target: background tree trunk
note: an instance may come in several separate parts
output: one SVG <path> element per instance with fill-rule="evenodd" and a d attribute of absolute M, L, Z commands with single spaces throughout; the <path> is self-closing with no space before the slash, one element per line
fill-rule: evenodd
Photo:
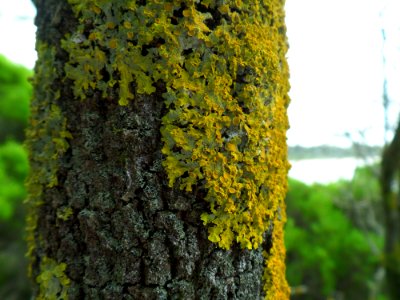
<path fill-rule="evenodd" d="M 400 175 L 399 171 L 400 167 L 400 127 L 398 124 L 393 139 L 385 148 L 382 155 L 381 172 L 381 189 L 384 207 L 385 217 L 385 257 L 384 261 L 386 274 L 386 282 L 391 299 L 398 299 L 400 296 L 400 235 L 400 195 L 399 191 L 400 181 Z"/>
<path fill-rule="evenodd" d="M 130 23 L 111 7 L 112 16 L 107 15 L 100 1 L 84 1 L 36 0 L 37 47 L 39 58 L 35 68 L 35 89 L 27 145 L 30 151 L 31 174 L 28 180 L 29 199 L 28 238 L 31 277 L 35 284 L 34 295 L 40 299 L 260 299 L 267 295 L 272 299 L 287 299 L 287 286 L 284 277 L 270 274 L 284 274 L 284 250 L 276 245 L 273 236 L 282 238 L 281 225 L 285 219 L 283 201 L 277 204 L 261 246 L 254 250 L 243 249 L 236 243 L 228 250 L 221 249 L 208 238 L 209 232 L 201 220 L 202 214 L 210 209 L 205 199 L 207 192 L 202 181 L 194 185 L 192 191 L 181 190 L 178 184 L 171 188 L 163 163 L 161 127 L 163 117 L 168 111 L 163 94 L 167 92 L 168 84 L 162 79 L 156 80 L 149 86 L 131 83 L 123 87 L 124 70 L 118 66 L 113 70 L 110 64 L 94 75 L 97 86 L 87 81 L 90 74 L 81 74 L 85 78 L 79 83 L 72 71 L 82 66 L 83 72 L 103 60 L 102 56 L 81 64 L 76 61 L 86 59 L 84 54 L 78 55 L 63 43 L 69 38 L 77 47 L 89 40 L 111 58 L 115 47 L 111 40 L 108 49 L 103 49 L 89 32 L 98 25 L 112 28 L 118 23 L 129 29 Z M 79 5 L 84 10 L 87 5 L 91 6 L 94 14 L 111 18 L 109 22 L 97 23 L 97 19 L 79 18 Z M 255 6 L 282 12 L 283 1 L 261 1 Z M 285 28 L 279 27 L 281 53 L 275 53 L 285 66 Z M 213 19 L 208 27 L 229 8 L 218 4 L 219 8 L 213 8 Z M 287 166 L 283 165 L 284 171 L 279 170 L 278 185 L 284 191 Z M 127 6 L 133 5 L 140 9 L 155 1 L 125 1 Z M 159 39 L 151 42 L 147 48 L 142 48 L 142 56 L 163 42 Z M 171 22 L 177 22 L 184 17 L 183 9 L 176 9 Z M 274 294 L 269 293 L 265 280 L 273 284 Z M 109 84 L 101 90 L 99 78 L 107 80 Z M 191 44 L 182 55 L 188 55 L 197 45 Z M 282 145 L 282 158 L 286 164 L 286 146 Z M 179 4 L 182 8 L 194 4 L 189 0 Z M 252 15 L 251 9 L 247 6 L 240 13 Z M 270 24 L 282 22 L 271 15 Z M 77 89 L 83 89 L 84 98 L 77 96 Z M 288 125 L 283 124 L 280 129 L 283 133 Z M 284 89 L 286 100 L 281 106 L 286 107 L 287 97 Z M 268 263 L 276 269 L 270 271 Z"/>

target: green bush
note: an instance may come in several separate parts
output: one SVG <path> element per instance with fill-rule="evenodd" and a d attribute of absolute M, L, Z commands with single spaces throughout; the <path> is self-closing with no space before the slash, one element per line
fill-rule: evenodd
<path fill-rule="evenodd" d="M 0 220 L 7 220 L 12 216 L 15 205 L 20 205 L 26 194 L 24 186 L 24 180 L 27 175 L 29 166 L 28 163 L 27 155 L 21 144 L 11 141 L 10 141 L 0 146 Z"/>
<path fill-rule="evenodd" d="M 24 131 L 28 123 L 29 109 L 29 102 L 31 94 L 31 86 L 27 80 L 31 72 L 24 68 L 13 64 L 0 55 L 0 299 L 30 299 L 30 287 L 27 275 L 26 246 L 24 240 L 25 215 L 23 201 L 26 196 L 24 181 L 29 169 L 27 155 L 21 143 L 24 138 Z"/>
<path fill-rule="evenodd" d="M 376 234 L 366 234 L 354 225 L 345 212 L 334 204 L 333 199 L 340 197 L 344 189 L 350 188 L 346 182 L 342 182 L 327 186 L 319 185 L 308 186 L 298 181 L 290 180 L 287 198 L 288 216 L 288 221 L 286 226 L 285 239 L 287 250 L 287 275 L 290 286 L 303 286 L 307 288 L 304 295 L 295 299 L 325 299 L 329 296 L 342 295 L 346 299 L 368 299 L 370 291 L 371 280 L 380 264 L 380 256 L 372 253 L 371 242 L 382 250 L 383 237 Z"/>
<path fill-rule="evenodd" d="M 29 104 L 32 92 L 31 84 L 28 82 L 28 78 L 32 75 L 32 72 L 22 66 L 15 65 L 9 61 L 3 56 L 0 55 L 0 143 L 1 143 L 8 139 L 12 139 L 20 141 L 24 140 L 24 130 L 27 124 L 29 113 Z"/>
<path fill-rule="evenodd" d="M 21 144 L 13 141 L 9 141 L 4 144 L 0 144 L 0 299 L 30 299 L 30 287 L 27 275 L 27 262 L 25 257 L 26 247 L 24 240 L 25 214 L 23 205 L 23 201 L 26 196 L 26 192 L 24 186 L 24 181 L 28 171 L 28 160 L 24 149 Z"/>

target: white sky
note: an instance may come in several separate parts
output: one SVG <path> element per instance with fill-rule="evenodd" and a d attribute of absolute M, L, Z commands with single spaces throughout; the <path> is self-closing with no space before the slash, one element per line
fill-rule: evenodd
<path fill-rule="evenodd" d="M 10 60 L 19 64 L 21 64 L 29 68 L 33 68 L 37 56 L 35 50 L 35 36 L 36 28 L 33 24 L 33 19 L 35 16 L 36 12 L 35 8 L 30 0 L 0 0 L 0 53 L 6 56 Z"/>
<path fill-rule="evenodd" d="M 385 71 L 389 79 L 389 94 L 391 98 L 391 121 L 394 126 L 398 116 L 400 99 L 400 63 L 400 0 L 286 0 L 286 19 L 290 47 L 288 58 L 291 74 L 291 104 L 289 108 L 289 117 L 291 128 L 288 133 L 288 144 L 310 146 L 325 144 L 344 146 L 350 145 L 349 139 L 342 136 L 348 131 L 356 139 L 359 131 L 365 131 L 366 141 L 370 144 L 383 144 L 383 123 L 382 94 L 383 76 L 382 53 L 383 46 L 381 31 L 383 24 L 387 32 L 387 42 L 385 48 L 387 63 Z M 17 63 L 33 68 L 36 59 L 35 44 L 35 28 L 33 24 L 35 10 L 30 0 L 0 0 L 0 53 Z"/>
<path fill-rule="evenodd" d="M 362 141 L 358 132 L 365 131 L 365 141 L 370 144 L 382 144 L 384 137 L 383 125 L 384 115 L 382 103 L 383 79 L 382 49 L 383 45 L 381 31 L 383 20 L 388 34 L 386 48 L 388 67 L 386 71 L 391 83 L 399 79 L 395 72 L 400 73 L 400 69 L 394 67 L 399 65 L 400 53 L 399 48 L 400 1 L 363 0 L 286 0 L 286 19 L 290 47 L 288 58 L 291 75 L 291 94 L 292 101 L 289 107 L 289 117 L 291 128 L 288 133 L 288 142 L 292 145 L 298 144 L 308 146 L 324 144 L 333 144 L 343 146 L 350 145 L 350 140 L 343 135 L 348 131 L 354 139 Z M 399 84 L 391 84 L 389 92 L 392 99 L 392 123 L 394 124 L 397 118 L 399 102 Z M 380 13 L 384 15 L 384 19 L 380 17 Z M 393 36 L 396 31 L 397 37 Z"/>

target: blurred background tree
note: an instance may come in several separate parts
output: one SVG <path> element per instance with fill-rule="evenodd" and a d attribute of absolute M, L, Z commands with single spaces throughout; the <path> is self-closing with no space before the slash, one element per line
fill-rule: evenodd
<path fill-rule="evenodd" d="M 7 60 L 4 56 L 0 56 L 0 299 L 12 300 L 30 298 L 30 288 L 27 276 L 27 262 L 25 258 L 26 247 L 24 240 L 25 215 L 23 201 L 26 195 L 24 181 L 29 169 L 27 155 L 22 145 L 24 137 L 24 131 L 27 124 L 29 112 L 29 103 L 31 95 L 31 86 L 28 81 L 31 71 L 21 66 L 16 65 Z"/>
<path fill-rule="evenodd" d="M 381 165 L 381 176 L 380 180 L 383 204 L 385 215 L 385 266 L 387 283 L 392 299 L 400 299 L 400 195 L 399 191 L 400 185 L 400 122 L 396 129 L 392 141 L 386 145 L 383 153 Z"/>
<path fill-rule="evenodd" d="M 383 51 L 382 55 L 385 71 L 383 81 L 383 101 L 385 129 L 385 146 L 382 155 L 381 166 L 380 183 L 382 200 L 385 216 L 385 231 L 384 262 L 386 274 L 386 281 L 389 292 L 392 299 L 400 299 L 400 195 L 399 191 L 400 185 L 400 119 L 398 119 L 397 124 L 392 128 L 389 116 L 393 108 L 393 100 L 389 93 L 387 69 L 389 64 Z M 387 30 L 384 26 L 382 29 L 383 47 L 387 46 Z M 392 132 L 394 134 L 390 142 L 387 138 Z"/>

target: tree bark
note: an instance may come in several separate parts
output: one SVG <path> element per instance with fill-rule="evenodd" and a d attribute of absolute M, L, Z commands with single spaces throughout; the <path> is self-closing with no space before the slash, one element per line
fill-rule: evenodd
<path fill-rule="evenodd" d="M 400 195 L 399 191 L 400 179 L 400 126 L 398 125 L 393 138 L 390 144 L 386 146 L 383 152 L 381 166 L 381 189 L 385 215 L 385 260 L 384 258 L 386 282 L 391 299 L 398 299 L 400 296 L 400 292 L 399 288 L 400 284 Z"/>
<path fill-rule="evenodd" d="M 188 189 L 182 189 L 175 182 L 171 188 L 170 175 L 164 164 L 163 117 L 170 111 L 164 96 L 170 88 L 165 78 L 153 76 L 151 86 L 130 81 L 124 93 L 124 70 L 118 65 L 112 70 L 111 62 L 98 72 L 91 69 L 96 59 L 85 65 L 73 60 L 85 59 L 84 55 L 78 56 L 65 41 L 70 41 L 85 51 L 84 43 L 88 40 L 112 59 L 115 46 L 111 40 L 107 50 L 90 33 L 98 26 L 106 26 L 111 30 L 116 23 L 128 29 L 130 20 L 123 19 L 111 1 L 109 11 L 114 15 L 108 16 L 101 1 L 34 0 L 38 13 L 36 18 L 38 61 L 35 68 L 34 95 L 30 127 L 27 133 L 27 146 L 30 152 L 31 172 L 27 185 L 29 193 L 28 240 L 31 277 L 34 283 L 34 295 L 38 299 L 260 299 L 267 296 L 271 299 L 284 299 L 289 296 L 285 278 L 276 274 L 284 274 L 284 250 L 279 243 L 282 239 L 282 225 L 285 219 L 283 202 L 272 205 L 274 214 L 268 221 L 262 244 L 251 250 L 245 249 L 235 242 L 228 250 L 209 240 L 209 228 L 203 224 L 202 215 L 210 210 L 204 180 L 199 180 Z M 277 174 L 278 185 L 283 194 L 286 187 L 286 147 L 283 143 L 280 154 L 283 165 L 270 168 L 271 174 Z M 84 18 L 77 12 L 80 6 L 91 5 L 94 14 L 111 19 L 100 24 L 97 19 Z M 171 23 L 178 23 L 185 17 L 184 8 L 190 6 L 191 1 L 178 1 L 181 8 L 172 13 Z M 265 10 L 283 10 L 283 1 L 256 1 Z M 280 33 L 280 64 L 285 65 L 285 29 L 281 26 Z M 226 7 L 212 9 L 213 19 L 207 23 L 210 28 L 217 26 L 216 19 L 221 18 Z M 160 39 L 153 39 L 142 51 L 143 57 L 164 42 Z M 127 5 L 135 5 L 137 10 L 144 9 L 149 2 L 156 3 L 163 1 L 125 1 Z M 78 70 L 84 70 L 90 69 L 91 73 L 81 75 L 86 78 L 79 82 L 72 70 Z M 183 59 L 199 46 L 191 43 L 182 54 Z M 287 90 L 283 90 L 282 110 L 287 106 Z M 248 7 L 236 13 L 252 15 L 252 11 Z M 266 106 L 274 102 L 273 96 L 267 95 Z M 280 130 L 283 138 L 287 125 L 283 123 Z M 281 22 L 271 14 L 270 23 Z M 103 89 L 99 78 L 109 83 Z M 244 84 L 251 75 L 243 73 Z M 90 76 L 94 76 L 93 82 L 86 82 Z M 207 5 L 196 8 L 206 11 Z M 83 96 L 76 95 L 80 88 Z M 285 68 L 282 73 L 287 81 Z"/>

